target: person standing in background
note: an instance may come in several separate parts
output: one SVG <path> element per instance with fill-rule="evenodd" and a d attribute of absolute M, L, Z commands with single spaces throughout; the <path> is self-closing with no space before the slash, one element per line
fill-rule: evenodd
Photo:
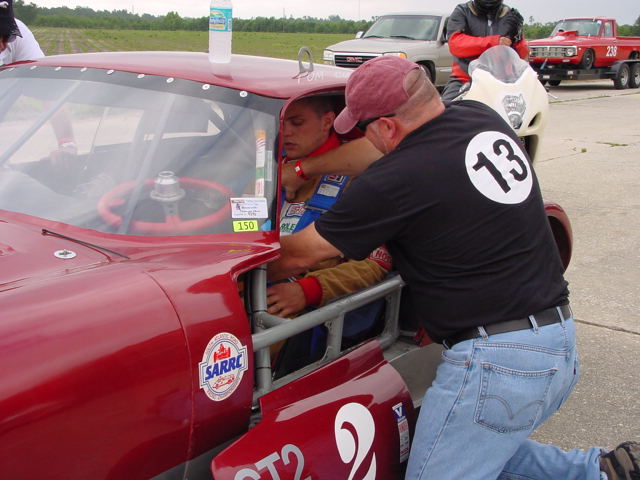
<path fill-rule="evenodd" d="M 45 56 L 33 34 L 24 23 L 14 17 L 12 0 L 0 0 L 0 65 L 4 65 L 12 63 L 37 59 Z"/>
<path fill-rule="evenodd" d="M 523 18 L 518 11 L 503 4 L 502 0 L 472 0 L 456 6 L 447 23 L 447 36 L 450 51 L 454 58 L 450 79 L 441 96 L 444 101 L 450 101 L 457 97 L 462 86 L 470 81 L 468 70 L 469 63 L 480 56 L 486 50 L 494 46 L 503 45 L 513 47 L 521 58 L 526 58 L 528 54 L 528 44 L 524 38 L 523 30 Z"/>

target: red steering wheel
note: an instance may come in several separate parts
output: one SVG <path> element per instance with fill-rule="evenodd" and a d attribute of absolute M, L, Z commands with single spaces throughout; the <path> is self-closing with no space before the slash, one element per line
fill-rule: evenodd
<path fill-rule="evenodd" d="M 136 220 L 132 221 L 130 226 L 131 232 L 160 235 L 181 234 L 201 231 L 209 228 L 231 217 L 231 205 L 227 200 L 219 209 L 210 214 L 197 219 L 183 220 L 177 216 L 167 215 L 164 222 L 152 222 Z M 134 189 L 136 182 L 132 181 L 115 186 L 103 195 L 100 199 L 97 206 L 98 211 L 103 220 L 113 227 L 119 227 L 122 223 L 122 217 L 114 212 L 113 208 L 125 204 L 124 198 Z M 231 197 L 235 194 L 225 186 L 214 182 L 197 178 L 179 177 L 180 185 L 186 188 L 215 191 L 227 197 Z M 154 185 L 156 179 L 149 179 L 144 182 L 144 189 L 150 192 Z"/>

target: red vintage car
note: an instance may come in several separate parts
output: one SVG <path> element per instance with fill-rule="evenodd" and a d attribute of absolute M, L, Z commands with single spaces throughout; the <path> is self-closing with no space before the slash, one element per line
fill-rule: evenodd
<path fill-rule="evenodd" d="M 548 82 L 552 86 L 557 86 L 564 80 L 612 79 L 616 89 L 640 88 L 640 37 L 617 36 L 617 22 L 614 18 L 593 17 L 591 18 L 569 18 L 561 20 L 555 25 L 550 37 L 530 41 L 530 62 L 543 84 Z"/>
<path fill-rule="evenodd" d="M 533 40 L 529 42 L 531 64 L 539 65 L 545 62 L 552 65 L 564 65 L 569 67 L 587 69 L 595 67 L 610 67 L 618 60 L 635 59 L 640 58 L 640 37 L 626 37 L 617 35 L 617 22 L 614 18 L 594 17 L 587 18 L 568 18 L 559 21 L 548 38 Z"/>
<path fill-rule="evenodd" d="M 0 471 L 5 479 L 214 479 L 400 478 L 408 454 L 415 413 L 440 357 L 439 345 L 419 346 L 399 315 L 402 281 L 398 276 L 297 318 L 295 322 L 266 314 L 266 264 L 278 256 L 279 165 L 282 159 L 279 129 L 287 102 L 306 95 L 331 95 L 342 99 L 348 70 L 300 62 L 235 55 L 230 63 L 212 67 L 204 53 L 104 53 L 57 56 L 0 69 L 0 445 Z M 269 346 L 323 323 L 330 327 L 322 359 L 282 375 L 273 375 Z M 384 296 L 387 314 L 375 333 L 355 344 L 343 345 L 343 314 Z M 558 206 L 549 205 L 549 217 L 566 264 L 572 247 L 568 218 Z"/>

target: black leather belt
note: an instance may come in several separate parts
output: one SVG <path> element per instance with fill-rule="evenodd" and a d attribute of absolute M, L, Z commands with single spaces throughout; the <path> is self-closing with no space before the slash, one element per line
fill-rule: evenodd
<path fill-rule="evenodd" d="M 487 335 L 492 335 L 533 328 L 533 324 L 529 318 L 520 318 L 522 319 L 511 320 L 483 326 Z M 572 317 L 572 313 L 569 304 L 560 306 L 562 318 L 559 315 L 555 307 L 547 309 L 532 315 L 538 327 L 553 324 Z M 443 340 L 442 344 L 446 348 L 451 348 L 458 343 L 466 340 L 483 337 L 478 327 L 473 327 L 462 331 Z"/>

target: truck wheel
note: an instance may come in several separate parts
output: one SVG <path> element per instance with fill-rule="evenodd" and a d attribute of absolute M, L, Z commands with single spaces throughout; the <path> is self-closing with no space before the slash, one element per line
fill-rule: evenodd
<path fill-rule="evenodd" d="M 561 84 L 561 80 L 555 79 L 554 80 L 550 80 L 548 81 L 549 85 L 555 87 Z"/>
<path fill-rule="evenodd" d="M 426 64 L 420 63 L 420 67 L 424 70 L 427 76 L 435 86 L 436 81 L 435 74 L 434 70 L 430 64 Z"/>
<path fill-rule="evenodd" d="M 630 74 L 629 88 L 640 88 L 640 62 L 636 63 L 631 67 Z"/>
<path fill-rule="evenodd" d="M 613 81 L 615 89 L 624 89 L 629 87 L 630 79 L 630 72 L 629 65 L 625 63 L 620 66 L 617 72 L 616 76 Z"/>
<path fill-rule="evenodd" d="M 579 65 L 579 68 L 584 69 L 591 69 L 594 63 L 595 57 L 594 51 L 590 49 L 589 49 L 584 52 L 584 53 L 581 61 Z"/>

